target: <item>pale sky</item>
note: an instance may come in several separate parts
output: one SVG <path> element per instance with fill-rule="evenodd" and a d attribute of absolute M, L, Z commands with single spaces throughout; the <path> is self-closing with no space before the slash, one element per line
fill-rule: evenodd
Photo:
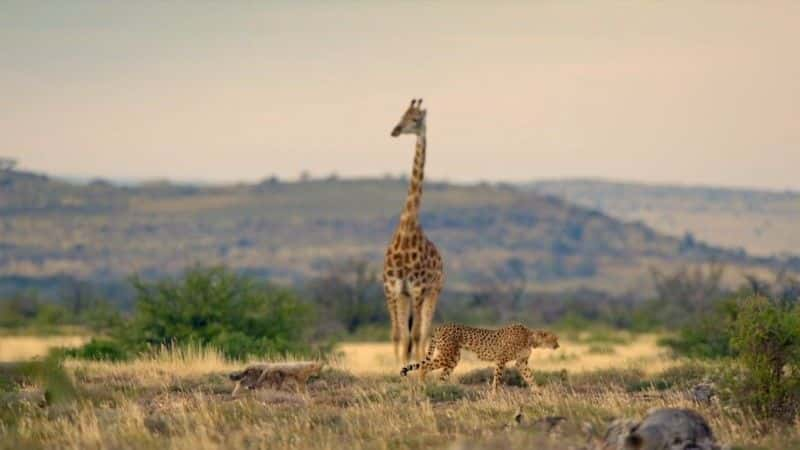
<path fill-rule="evenodd" d="M 292 179 L 305 169 L 314 175 L 375 176 L 410 172 L 413 150 L 412 137 L 391 138 L 388 134 L 412 97 L 422 96 L 428 109 L 428 179 L 459 181 L 524 181 L 542 178 L 587 176 L 653 182 L 800 189 L 800 1 L 654 1 L 484 2 L 228 1 L 116 2 L 3 0 L 0 4 L 0 155 L 18 158 L 24 168 L 60 175 L 134 179 L 164 177 L 181 180 L 254 181 L 273 174 Z"/>

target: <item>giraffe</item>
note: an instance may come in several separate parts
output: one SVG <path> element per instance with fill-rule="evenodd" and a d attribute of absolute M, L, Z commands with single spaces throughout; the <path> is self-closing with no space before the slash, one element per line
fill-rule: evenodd
<path fill-rule="evenodd" d="M 391 133 L 394 138 L 406 133 L 416 135 L 416 149 L 412 174 L 405 204 L 400 216 L 399 223 L 393 235 L 385 254 L 383 277 L 384 290 L 390 315 L 395 359 L 406 365 L 413 348 L 416 352 L 416 360 L 422 360 L 424 350 L 431 337 L 433 316 L 444 281 L 443 261 L 436 247 L 424 234 L 419 221 L 419 212 L 422 190 L 426 152 L 426 110 L 421 109 L 422 99 L 413 101 Z"/>

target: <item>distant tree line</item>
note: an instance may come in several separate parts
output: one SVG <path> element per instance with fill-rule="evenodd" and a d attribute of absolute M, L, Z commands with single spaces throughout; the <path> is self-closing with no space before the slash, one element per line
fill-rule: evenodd
<path fill-rule="evenodd" d="M 100 336 L 112 336 L 131 350 L 180 342 L 214 345 L 232 357 L 269 352 L 301 352 L 324 347 L 333 340 L 355 338 L 388 339 L 388 318 L 379 270 L 362 260 L 348 260 L 322 264 L 319 275 L 294 287 L 280 287 L 221 267 L 211 268 L 195 267 L 178 276 L 146 279 L 135 277 L 130 280 L 133 296 L 132 309 L 121 309 L 105 298 L 90 283 L 73 281 L 59 289 L 59 302 L 46 301 L 33 291 L 23 291 L 0 298 L 0 327 L 52 333 L 65 326 L 80 326 Z M 531 289 L 522 261 L 511 258 L 474 279 L 473 285 L 465 291 L 446 290 L 439 304 L 436 320 L 486 325 L 517 321 L 540 326 L 581 326 L 597 324 L 636 331 L 660 329 L 677 330 L 677 336 L 664 343 L 679 353 L 695 356 L 731 355 L 729 323 L 719 317 L 729 313 L 733 299 L 748 295 L 766 296 L 787 304 L 796 302 L 800 293 L 800 282 L 788 272 L 777 272 L 771 280 L 748 274 L 739 290 L 727 290 L 722 283 L 725 267 L 712 263 L 705 266 L 686 266 L 667 272 L 652 268 L 651 276 L 655 294 L 651 300 L 643 301 L 634 296 L 616 296 L 597 291 L 539 292 Z"/>
<path fill-rule="evenodd" d="M 9 158 L 1 157 L 0 158 L 0 172 L 5 171 L 12 171 L 17 165 L 17 160 Z"/>

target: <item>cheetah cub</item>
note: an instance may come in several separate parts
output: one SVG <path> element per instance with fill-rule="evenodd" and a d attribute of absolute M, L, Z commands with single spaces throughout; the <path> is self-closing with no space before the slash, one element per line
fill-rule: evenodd
<path fill-rule="evenodd" d="M 495 392 L 506 364 L 513 360 L 529 386 L 534 387 L 532 374 L 528 366 L 528 360 L 532 348 L 538 347 L 555 349 L 559 348 L 558 337 L 549 331 L 539 330 L 532 330 L 522 325 L 517 324 L 506 326 L 496 330 L 477 328 L 456 324 L 447 324 L 437 328 L 427 354 L 423 361 L 405 366 L 401 371 L 401 376 L 406 376 L 409 371 L 420 369 L 420 378 L 424 381 L 426 372 L 442 368 L 441 380 L 447 380 L 459 361 L 461 349 L 473 351 L 481 360 L 495 362 L 496 366 L 491 390 Z"/>

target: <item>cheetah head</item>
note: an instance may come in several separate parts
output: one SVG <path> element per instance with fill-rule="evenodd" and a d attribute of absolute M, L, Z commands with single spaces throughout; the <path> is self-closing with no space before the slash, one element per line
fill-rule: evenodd
<path fill-rule="evenodd" d="M 551 332 L 543 330 L 536 330 L 531 332 L 530 339 L 531 346 L 535 348 L 548 348 L 555 349 L 559 348 L 558 336 Z"/>

